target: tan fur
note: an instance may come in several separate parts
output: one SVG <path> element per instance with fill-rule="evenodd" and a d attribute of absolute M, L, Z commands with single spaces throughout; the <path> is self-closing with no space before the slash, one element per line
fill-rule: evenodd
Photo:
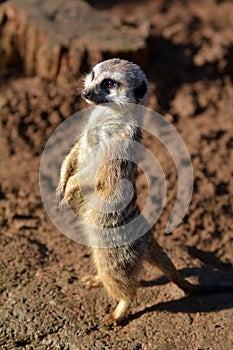
<path fill-rule="evenodd" d="M 121 246 L 116 246 L 121 234 L 116 227 L 127 223 L 140 213 L 136 203 L 136 192 L 126 209 L 109 214 L 90 206 L 84 199 L 80 190 L 77 176 L 82 169 L 82 163 L 90 150 L 93 146 L 110 142 L 110 147 L 106 146 L 97 156 L 105 161 L 109 152 L 120 152 L 125 156 L 126 160 L 118 159 L 108 160 L 98 169 L 97 176 L 94 182 L 94 187 L 101 199 L 108 201 L 124 197 L 124 193 L 117 188 L 120 179 L 128 179 L 132 184 L 135 191 L 136 165 L 127 160 L 128 149 L 125 140 L 141 142 L 141 134 L 139 128 L 133 125 L 135 116 L 124 109 L 123 101 L 142 104 L 146 102 L 147 91 L 140 97 L 141 91 L 148 88 L 146 77 L 139 67 L 127 61 L 116 59 L 112 59 L 101 63 L 94 67 L 93 71 L 87 76 L 85 80 L 84 97 L 90 103 L 95 103 L 99 103 L 108 101 L 116 103 L 120 101 L 121 109 L 110 108 L 107 117 L 93 113 L 90 118 L 88 127 L 93 126 L 92 130 L 86 131 L 74 145 L 65 159 L 62 165 L 58 189 L 64 194 L 64 201 L 70 204 L 75 212 L 83 222 L 91 226 L 85 233 L 88 238 L 97 275 L 94 279 L 89 277 L 83 279 L 87 287 L 95 286 L 101 281 L 108 293 L 119 301 L 115 310 L 104 318 L 104 323 L 119 323 L 126 317 L 131 302 L 135 296 L 137 287 L 139 286 L 138 276 L 144 260 L 156 266 L 173 282 L 188 294 L 195 292 L 196 288 L 181 276 L 167 255 L 155 240 L 151 230 L 136 240 Z M 112 79 L 120 83 L 115 87 L 111 87 L 108 91 L 100 84 L 105 79 Z M 93 188 L 93 184 L 87 181 L 84 186 L 87 190 Z M 90 163 L 95 165 L 96 158 L 90 152 Z M 140 85 L 139 98 L 134 97 L 135 89 Z M 112 247 L 108 244 L 106 248 L 101 247 L 105 241 L 110 240 Z M 105 140 L 105 130 L 111 135 L 111 140 Z M 110 231 L 109 237 L 102 233 L 107 227 Z M 123 121 L 127 119 L 131 123 L 119 124 L 119 120 Z"/>

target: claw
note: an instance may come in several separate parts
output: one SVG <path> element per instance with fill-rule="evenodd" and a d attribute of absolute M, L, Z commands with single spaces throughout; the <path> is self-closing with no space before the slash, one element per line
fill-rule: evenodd
<path fill-rule="evenodd" d="M 106 325 L 118 325 L 118 323 L 119 323 L 117 319 L 116 320 L 113 313 L 110 313 L 106 315 L 103 319 L 103 323 Z"/>
<path fill-rule="evenodd" d="M 68 206 L 69 204 L 66 198 L 63 198 L 60 202 L 59 204 L 58 202 L 58 210 L 61 211 L 65 208 L 64 207 Z"/>
<path fill-rule="evenodd" d="M 84 276 L 81 280 L 81 281 L 85 286 L 88 289 L 90 289 L 94 287 L 98 287 L 100 284 L 100 278 L 97 276 Z"/>

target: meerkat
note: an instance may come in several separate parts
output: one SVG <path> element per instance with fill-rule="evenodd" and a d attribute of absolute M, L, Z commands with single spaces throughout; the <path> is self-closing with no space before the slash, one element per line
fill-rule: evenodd
<path fill-rule="evenodd" d="M 211 293 L 225 291 L 233 291 L 233 287 L 217 287 L 193 285 L 182 277 L 168 256 L 154 238 L 152 228 L 140 237 L 125 244 L 115 244 L 120 241 L 124 225 L 140 214 L 136 201 L 136 189 L 135 185 L 137 166 L 134 162 L 129 161 L 130 142 L 141 142 L 141 129 L 135 121 L 134 108 L 127 111 L 128 103 L 144 106 L 147 100 L 148 90 L 148 81 L 144 73 L 138 65 L 122 59 L 114 58 L 99 63 L 86 75 L 82 95 L 86 102 L 95 106 L 106 104 L 110 105 L 107 115 L 94 110 L 84 130 L 71 149 L 64 160 L 61 168 L 58 189 L 64 196 L 63 202 L 70 205 L 78 217 L 86 224 L 83 229 L 88 238 L 94 264 L 97 273 L 95 277 L 84 276 L 83 280 L 88 287 L 95 286 L 101 282 L 111 297 L 117 298 L 118 304 L 114 311 L 106 315 L 102 321 L 106 324 L 120 324 L 127 316 L 130 305 L 135 296 L 140 283 L 138 276 L 143 266 L 144 260 L 156 266 L 174 283 L 188 295 Z M 111 211 L 103 210 L 101 200 L 111 202 L 112 200 L 121 201 L 124 196 L 124 187 L 117 187 L 121 178 L 129 180 L 133 186 L 134 194 L 126 207 L 120 210 L 116 207 Z M 84 174 L 84 186 L 88 194 L 94 191 L 98 194 L 100 201 L 95 202 L 95 206 L 91 206 L 83 197 L 77 175 L 83 168 L 83 163 L 90 165 L 86 167 L 88 173 L 93 168 L 99 167 L 93 183 L 89 184 L 89 177 Z M 98 155 L 92 150 L 98 145 Z"/>

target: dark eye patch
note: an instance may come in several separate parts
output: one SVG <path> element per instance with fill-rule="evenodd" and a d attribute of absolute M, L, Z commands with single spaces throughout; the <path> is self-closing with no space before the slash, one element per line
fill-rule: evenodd
<path fill-rule="evenodd" d="M 93 70 L 89 73 L 91 74 L 91 79 L 94 80 L 95 76 L 95 74 Z"/>
<path fill-rule="evenodd" d="M 104 79 L 101 83 L 101 87 L 105 89 L 106 90 L 114 88 L 118 88 L 119 87 L 119 83 L 114 80 L 110 79 Z"/>

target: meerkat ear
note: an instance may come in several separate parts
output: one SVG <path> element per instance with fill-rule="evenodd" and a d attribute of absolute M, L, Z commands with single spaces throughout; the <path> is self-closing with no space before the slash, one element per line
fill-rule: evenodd
<path fill-rule="evenodd" d="M 145 81 L 143 80 L 141 84 L 137 87 L 134 90 L 134 95 L 136 100 L 138 101 L 143 98 L 143 97 L 145 94 L 147 90 L 147 85 Z"/>

